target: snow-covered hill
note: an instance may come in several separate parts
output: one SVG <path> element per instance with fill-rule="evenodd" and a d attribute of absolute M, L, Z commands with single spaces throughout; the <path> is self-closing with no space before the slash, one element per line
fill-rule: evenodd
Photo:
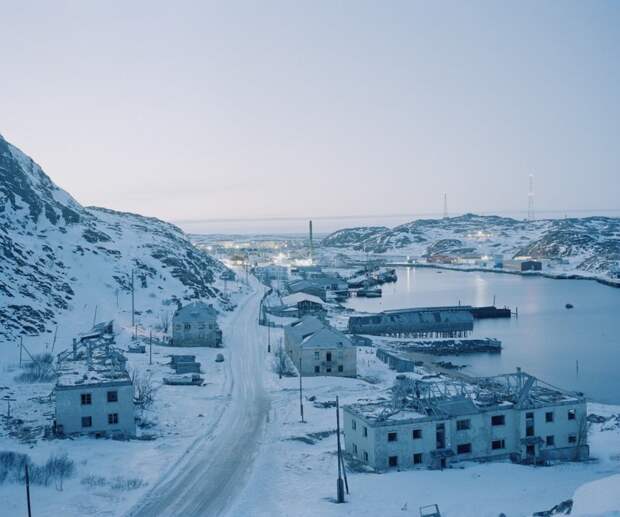
<path fill-rule="evenodd" d="M 115 318 L 128 304 L 132 268 L 135 274 L 136 310 L 142 323 L 148 319 L 150 324 L 170 314 L 176 307 L 176 300 L 199 298 L 209 300 L 221 307 L 226 305 L 226 297 L 215 287 L 215 281 L 224 266 L 193 246 L 183 232 L 174 225 L 156 219 L 94 207 L 83 207 L 66 192 L 57 187 L 35 162 L 0 136 L 0 341 L 13 339 L 20 334 L 32 336 L 51 331 L 68 320 L 84 319 L 83 329 L 88 329 L 94 318 Z"/>
<path fill-rule="evenodd" d="M 620 218 L 596 217 L 524 221 L 504 217 L 467 214 L 462 216 L 444 219 L 421 219 L 392 228 L 373 227 L 345 229 L 335 232 L 323 239 L 322 245 L 327 248 L 337 248 L 341 251 L 346 248 L 354 252 L 408 255 L 414 257 L 428 257 L 434 255 L 500 255 L 510 257 L 526 255 L 555 262 L 555 267 L 565 272 L 571 271 L 580 272 L 608 278 L 620 263 Z"/>

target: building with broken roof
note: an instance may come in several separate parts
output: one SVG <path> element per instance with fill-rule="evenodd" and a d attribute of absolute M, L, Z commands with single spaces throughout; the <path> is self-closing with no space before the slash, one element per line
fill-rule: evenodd
<path fill-rule="evenodd" d="M 428 307 L 392 310 L 385 311 L 380 313 L 362 316 L 353 316 L 349 318 L 348 327 L 350 332 L 358 334 L 384 335 L 388 336 L 401 337 L 429 338 L 434 337 L 442 338 L 459 337 L 466 337 L 473 328 L 473 321 L 472 306 L 447 306 L 445 307 Z"/>
<path fill-rule="evenodd" d="M 300 320 L 284 327 L 284 336 L 285 350 L 303 376 L 318 376 L 322 375 L 354 377 L 357 375 L 357 348 L 346 335 L 330 326 L 323 321 L 313 316 L 308 316 Z"/>
<path fill-rule="evenodd" d="M 195 346 L 218 347 L 222 345 L 222 334 L 217 321 L 217 311 L 212 305 L 202 302 L 196 301 L 178 309 L 173 316 L 172 323 L 172 331 L 173 333 L 171 345 L 176 346 L 182 346 L 191 347 Z"/>
<path fill-rule="evenodd" d="M 517 373 L 477 379 L 471 384 L 449 381 L 433 382 L 412 380 L 402 375 L 393 388 L 393 400 L 349 405 L 343 408 L 346 451 L 355 458 L 377 470 L 417 468 L 444 468 L 455 462 L 470 460 L 494 460 L 507 459 L 527 463 L 538 463 L 556 460 L 582 460 L 588 458 L 586 400 L 582 394 L 565 391 L 547 384 L 518 369 Z"/>
<path fill-rule="evenodd" d="M 136 432 L 134 410 L 134 390 L 133 383 L 126 369 L 126 359 L 120 350 L 114 346 L 113 322 L 105 322 L 97 325 L 89 332 L 74 339 L 72 347 L 57 355 L 58 379 L 54 390 L 55 398 L 55 432 L 60 435 L 78 434 L 134 436 Z"/>

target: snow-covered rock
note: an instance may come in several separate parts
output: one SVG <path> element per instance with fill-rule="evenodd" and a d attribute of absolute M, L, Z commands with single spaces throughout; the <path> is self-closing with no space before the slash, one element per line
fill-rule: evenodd
<path fill-rule="evenodd" d="M 192 245 L 184 233 L 175 226 L 157 219 L 99 208 L 82 206 L 66 192 L 58 187 L 33 160 L 0 136 L 0 341 L 14 339 L 18 334 L 33 335 L 51 331 L 58 322 L 69 313 L 83 311 L 91 321 L 97 306 L 100 315 L 112 313 L 119 305 L 119 295 L 126 298 L 130 290 L 132 268 L 135 273 L 135 286 L 144 300 L 140 308 L 154 313 L 163 306 L 169 306 L 169 312 L 176 308 L 175 301 L 186 299 L 213 299 L 212 303 L 225 304 L 224 296 L 215 286 L 216 273 L 224 269 L 223 265 Z"/>

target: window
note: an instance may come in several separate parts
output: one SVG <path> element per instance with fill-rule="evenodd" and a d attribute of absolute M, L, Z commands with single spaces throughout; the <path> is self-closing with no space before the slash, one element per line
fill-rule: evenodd
<path fill-rule="evenodd" d="M 111 413 L 113 414 L 108 414 L 108 424 L 118 424 L 118 413 Z"/>
<path fill-rule="evenodd" d="M 314 368 L 314 372 L 316 373 L 320 373 L 320 368 L 319 366 L 315 366 Z"/>
<path fill-rule="evenodd" d="M 423 460 L 423 456 L 422 453 L 416 453 L 414 454 L 413 455 L 413 464 L 418 465 L 416 464 L 421 464 Z"/>
<path fill-rule="evenodd" d="M 366 462 L 368 462 L 368 453 L 365 451 L 363 451 L 363 460 Z"/>
<path fill-rule="evenodd" d="M 191 324 L 189 323 L 185 323 L 184 325 L 184 329 L 186 330 L 190 330 L 191 328 Z"/>
<path fill-rule="evenodd" d="M 332 354 L 331 352 L 327 352 L 326 355 L 326 360 L 327 362 L 331 362 L 332 360 Z"/>
<path fill-rule="evenodd" d="M 357 446 L 356 444 L 353 444 L 353 453 L 356 457 L 358 452 Z"/>
<path fill-rule="evenodd" d="M 363 436 L 366 437 L 368 436 L 367 428 L 365 425 L 363 428 Z"/>
<path fill-rule="evenodd" d="M 354 429 L 355 431 L 357 427 L 356 423 L 356 420 L 352 420 L 351 423 L 353 431 Z"/>
<path fill-rule="evenodd" d="M 107 402 L 118 402 L 118 392 L 116 391 L 108 391 L 107 394 Z"/>
<path fill-rule="evenodd" d="M 91 393 L 82 393 L 81 396 L 81 405 L 91 405 L 92 403 L 92 398 Z"/>
<path fill-rule="evenodd" d="M 414 429 L 412 432 L 412 438 L 415 439 L 421 439 L 422 437 L 422 430 L 420 429 Z"/>
<path fill-rule="evenodd" d="M 553 435 L 548 435 L 550 436 L 546 436 L 546 445 L 549 446 L 554 446 L 555 444 L 555 440 Z"/>
<path fill-rule="evenodd" d="M 575 434 L 572 434 L 568 436 L 568 443 L 571 444 L 576 444 L 577 442 L 577 438 Z"/>
<path fill-rule="evenodd" d="M 316 351 L 314 353 L 314 359 L 316 360 L 320 360 L 320 352 Z"/>
<path fill-rule="evenodd" d="M 501 426 L 505 425 L 505 415 L 495 415 L 491 417 L 491 422 L 492 426 Z"/>
<path fill-rule="evenodd" d="M 390 467 L 394 467 L 398 466 L 398 456 L 390 456 L 388 460 L 388 463 Z"/>
<path fill-rule="evenodd" d="M 343 365 L 339 365 L 338 368 L 338 372 L 343 372 Z"/>
<path fill-rule="evenodd" d="M 389 432 L 388 435 L 388 442 L 393 442 L 397 441 L 397 433 L 395 432 Z"/>
<path fill-rule="evenodd" d="M 575 420 L 576 418 L 576 410 L 574 409 L 569 409 L 568 412 L 568 420 Z"/>
<path fill-rule="evenodd" d="M 81 422 L 83 428 L 87 428 L 92 427 L 92 417 L 88 416 L 86 417 L 82 417 Z"/>
<path fill-rule="evenodd" d="M 552 412 L 546 412 L 545 415 L 545 422 L 547 422 L 549 423 L 554 421 L 554 413 Z"/>
<path fill-rule="evenodd" d="M 501 440 L 496 440 L 492 441 L 492 449 L 494 450 L 505 449 L 505 440 L 503 439 L 499 439 Z"/>
<path fill-rule="evenodd" d="M 456 427 L 458 431 L 471 429 L 470 428 L 470 422 L 469 418 L 464 420 L 457 420 L 456 425 Z"/>
<path fill-rule="evenodd" d="M 457 447 L 457 454 L 467 454 L 471 453 L 472 447 L 471 448 L 471 443 L 465 443 L 463 444 L 458 444 Z"/>
<path fill-rule="evenodd" d="M 327 373 L 331 373 L 332 372 L 332 368 L 331 367 L 327 367 L 326 370 Z"/>
<path fill-rule="evenodd" d="M 206 326 L 206 324 L 204 323 L 200 323 L 198 326 L 199 330 L 205 330 Z"/>

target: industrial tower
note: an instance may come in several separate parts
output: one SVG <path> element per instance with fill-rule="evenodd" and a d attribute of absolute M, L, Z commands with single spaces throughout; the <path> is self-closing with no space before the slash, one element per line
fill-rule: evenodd
<path fill-rule="evenodd" d="M 534 175 L 530 173 L 529 178 L 528 204 L 528 210 L 527 219 L 532 222 L 535 218 L 534 203 Z"/>
<path fill-rule="evenodd" d="M 313 264 L 313 258 L 314 253 L 313 242 L 313 229 L 312 220 L 310 220 L 309 223 L 309 245 L 310 259 L 310 263 Z"/>
<path fill-rule="evenodd" d="M 445 192 L 443 195 L 443 218 L 446 219 L 448 218 L 448 210 L 447 199 L 447 195 Z"/>

